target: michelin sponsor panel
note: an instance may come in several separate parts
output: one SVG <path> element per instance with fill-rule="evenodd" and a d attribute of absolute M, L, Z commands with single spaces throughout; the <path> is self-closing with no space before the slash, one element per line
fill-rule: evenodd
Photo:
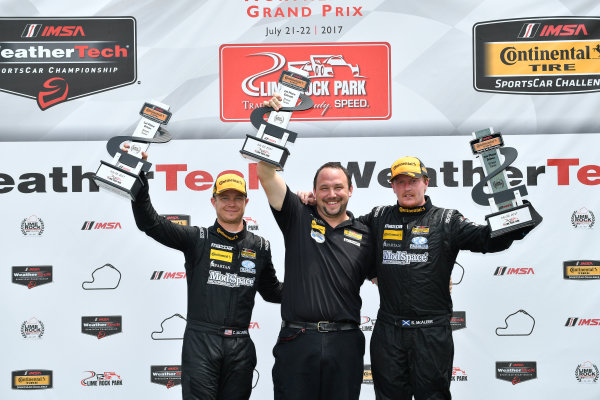
<path fill-rule="evenodd" d="M 103 142 L 51 142 L 27 144 L 29 164 L 18 163 L 21 143 L 4 143 L 0 151 L 5 163 L 0 172 L 4 178 L 0 195 L 7 206 L 0 216 L 14 222 L 2 230 L 6 257 L 11 274 L 3 284 L 7 294 L 19 307 L 5 307 L 6 317 L 13 320 L 12 336 L 6 337 L 7 378 L 34 365 L 53 372 L 52 394 L 67 398 L 80 396 L 76 390 L 109 391 L 116 400 L 139 396 L 179 398 L 181 394 L 178 366 L 185 321 L 185 272 L 182 261 L 169 249 L 148 247 L 148 237 L 137 232 L 128 203 L 98 190 L 91 182 L 94 163 L 82 164 L 78 154 L 102 156 Z M 527 185 L 528 196 L 546 218 L 527 243 L 516 242 L 508 251 L 486 256 L 463 253 L 454 268 L 453 283 L 455 360 L 451 390 L 455 398 L 486 397 L 491 389 L 501 397 L 526 398 L 565 396 L 578 389 L 582 400 L 596 400 L 585 388 L 594 386 L 595 361 L 588 345 L 596 338 L 600 318 L 594 305 L 599 303 L 595 225 L 591 226 L 591 216 L 600 210 L 600 203 L 595 193 L 600 179 L 595 174 L 600 134 L 582 136 L 571 134 L 540 141 L 540 136 L 510 135 L 511 143 L 523 153 L 507 171 L 509 185 Z M 482 223 L 489 208 L 472 203 L 471 190 L 485 175 L 474 163 L 464 136 L 454 137 L 378 138 L 378 149 L 368 146 L 374 138 L 345 138 L 343 151 L 328 154 L 313 151 L 320 148 L 335 148 L 339 139 L 308 138 L 295 146 L 294 151 L 311 157 L 290 158 L 285 170 L 291 190 L 309 189 L 313 179 L 305 172 L 334 159 L 349 167 L 355 187 L 349 209 L 359 216 L 377 205 L 396 201 L 388 182 L 390 161 L 397 158 L 399 148 L 412 149 L 428 164 L 431 178 L 428 194 L 442 206 L 456 207 L 473 222 Z M 270 239 L 276 268 L 283 271 L 283 242 L 256 177 L 256 165 L 236 155 L 243 139 L 178 141 L 155 148 L 151 196 L 156 202 L 168 202 L 171 222 L 204 225 L 212 223 L 210 203 L 212 185 L 217 174 L 226 169 L 238 171 L 247 179 L 250 202 L 245 221 Z M 280 325 L 279 308 L 258 298 L 249 331 L 256 343 L 259 375 L 252 399 L 272 399 L 271 350 Z M 399 269 L 425 255 L 433 237 L 429 226 L 414 226 L 411 240 L 404 244 L 403 225 L 388 225 L 383 240 L 395 244 L 386 259 Z M 233 275 L 229 269 L 233 249 L 224 245 L 210 248 L 211 272 L 207 279 L 216 285 L 245 286 L 254 279 L 256 253 L 242 248 L 243 270 Z M 367 281 L 362 287 L 363 303 L 360 326 L 368 341 L 376 325 L 379 301 L 376 287 Z M 21 221 L 32 215 L 42 215 L 45 229 L 35 240 L 22 234 Z M 367 368 L 360 399 L 375 399 Z M 43 156 L 67 145 L 70 151 L 58 161 Z M 320 240 L 323 222 L 315 220 L 312 229 L 314 240 Z M 67 339 L 75 351 L 63 355 L 59 342 Z M 111 260 L 106 260 L 106 249 L 120 249 L 125 243 L 128 249 L 146 249 L 125 252 L 111 251 Z M 343 237 L 350 241 L 360 241 L 357 233 L 349 229 Z M 12 388 L 0 387 L 1 398 L 11 398 Z M 554 353 L 557 339 L 568 350 Z M 24 359 L 22 355 L 40 344 L 45 345 Z M 494 369 L 496 362 L 514 363 L 509 367 Z M 25 228 L 39 229 L 39 217 Z M 41 276 L 52 266 L 52 279 Z M 31 208 L 43 198 L 44 209 Z M 21 386 L 38 387 L 33 379 Z M 371 365 L 367 347 L 364 366 Z M 535 379 L 529 361 L 536 361 Z M 189 216 L 177 213 L 182 209 L 190 210 Z M 232 158 L 221 157 L 230 148 Z M 70 174 L 77 166 L 75 180 Z"/>

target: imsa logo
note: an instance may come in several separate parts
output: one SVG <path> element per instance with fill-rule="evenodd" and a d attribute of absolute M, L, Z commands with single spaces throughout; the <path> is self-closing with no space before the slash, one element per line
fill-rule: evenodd
<path fill-rule="evenodd" d="M 494 272 L 494 276 L 517 275 L 531 275 L 535 274 L 533 268 L 526 267 L 510 268 L 512 267 L 502 266 L 498 266 Z"/>
<path fill-rule="evenodd" d="M 571 317 L 572 318 L 568 318 L 567 322 L 565 323 L 565 327 L 586 326 L 600 326 L 600 318 L 590 319 L 585 318 Z"/>
<path fill-rule="evenodd" d="M 82 230 L 107 230 L 122 229 L 121 223 L 117 222 L 103 222 L 89 221 L 85 221 L 81 229 Z"/>
<path fill-rule="evenodd" d="M 174 280 L 185 279 L 186 277 L 186 273 L 184 272 L 172 272 L 158 271 L 154 271 L 151 276 L 150 280 Z"/>

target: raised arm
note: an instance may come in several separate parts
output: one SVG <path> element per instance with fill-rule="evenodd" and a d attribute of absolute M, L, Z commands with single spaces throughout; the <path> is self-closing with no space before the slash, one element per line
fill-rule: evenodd
<path fill-rule="evenodd" d="M 148 191 L 148 181 L 144 173 L 141 176 L 144 186 L 138 195 L 135 201 L 132 202 L 132 207 L 133 213 L 137 227 L 149 236 L 162 244 L 172 248 L 184 251 L 189 247 L 193 246 L 195 238 L 199 236 L 197 227 L 182 226 L 171 222 L 163 217 L 159 216 L 152 205 Z"/>
<path fill-rule="evenodd" d="M 257 172 L 260 182 L 264 189 L 271 207 L 280 212 L 285 198 L 287 188 L 284 179 L 276 172 L 276 168 L 270 164 L 263 162 L 259 162 L 258 165 Z"/>

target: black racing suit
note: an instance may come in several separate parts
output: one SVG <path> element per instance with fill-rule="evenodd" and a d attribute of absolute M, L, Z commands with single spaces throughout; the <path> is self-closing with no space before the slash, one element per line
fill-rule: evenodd
<path fill-rule="evenodd" d="M 253 372 L 256 364 L 255 346 L 247 333 L 257 290 L 266 301 L 280 303 L 282 285 L 277 279 L 271 259 L 270 247 L 268 241 L 247 231 L 245 221 L 243 231 L 236 233 L 227 232 L 217 222 L 209 228 L 190 227 L 175 224 L 157 214 L 150 201 L 147 182 L 144 177 L 145 186 L 132 206 L 137 227 L 149 236 L 161 243 L 184 253 L 188 292 L 187 323 L 183 344 L 182 359 L 182 380 L 183 398 L 187 400 L 232 399 L 248 399 L 251 393 Z"/>
<path fill-rule="evenodd" d="M 395 205 L 374 208 L 371 213 L 358 219 L 370 227 L 376 242 L 376 263 L 380 303 L 380 309 L 370 345 L 372 369 L 376 395 L 379 400 L 395 399 L 410 400 L 414 394 L 416 400 L 450 399 L 450 384 L 454 349 L 450 324 L 452 302 L 449 290 L 450 277 L 459 250 L 469 250 L 477 252 L 497 252 L 508 248 L 514 240 L 521 239 L 532 227 L 491 239 L 489 226 L 472 223 L 456 210 L 437 208 L 426 195 L 426 204 L 422 207 L 407 209 Z"/>

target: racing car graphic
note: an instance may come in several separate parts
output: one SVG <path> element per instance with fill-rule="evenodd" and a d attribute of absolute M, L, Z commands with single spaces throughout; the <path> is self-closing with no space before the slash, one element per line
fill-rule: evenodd
<path fill-rule="evenodd" d="M 309 61 L 297 61 L 289 62 L 288 65 L 308 72 L 312 72 L 311 78 L 318 77 L 318 78 L 325 77 L 334 77 L 334 67 L 346 67 L 350 69 L 354 77 L 359 78 L 366 78 L 360 75 L 360 69 L 358 65 L 353 65 L 345 61 L 342 55 L 311 55 Z"/>

